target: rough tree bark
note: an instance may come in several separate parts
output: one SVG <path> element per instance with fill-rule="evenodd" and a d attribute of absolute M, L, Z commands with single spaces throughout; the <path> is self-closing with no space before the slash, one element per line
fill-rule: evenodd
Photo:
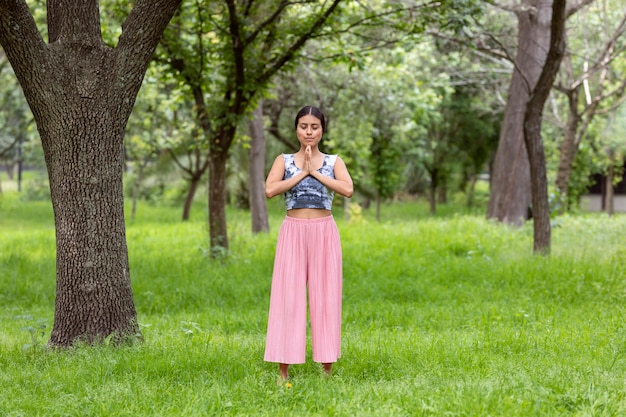
<path fill-rule="evenodd" d="M 527 104 L 524 121 L 524 138 L 530 164 L 534 234 L 534 253 L 545 254 L 550 253 L 551 237 L 550 212 L 548 196 L 547 171 L 544 147 L 541 134 L 541 130 L 543 109 L 559 69 L 565 49 L 565 20 L 566 0 L 553 0 L 551 16 L 550 47 L 540 76 Z"/>
<path fill-rule="evenodd" d="M 98 342 L 111 335 L 118 341 L 139 336 L 130 279 L 128 255 L 125 232 L 122 177 L 124 158 L 123 143 L 125 126 L 156 44 L 181 0 L 138 0 L 125 22 L 116 48 L 107 47 L 102 41 L 98 0 L 69 3 L 62 0 L 47 1 L 48 43 L 44 41 L 24 0 L 0 0 L 0 41 L 20 83 L 35 119 L 42 143 L 48 172 L 55 223 L 57 262 L 54 324 L 49 342 L 51 346 L 71 346 L 75 341 Z"/>
<path fill-rule="evenodd" d="M 249 124 L 251 140 L 249 155 L 250 162 L 249 171 L 249 199 L 253 233 L 268 232 L 269 230 L 268 214 L 265 193 L 265 139 L 263 115 L 263 105 L 261 100 L 253 114 L 253 118 Z"/>
<path fill-rule="evenodd" d="M 521 5 L 515 10 L 518 20 L 518 48 L 510 87 L 497 150 L 491 174 L 491 186 L 487 217 L 509 224 L 521 225 L 527 219 L 531 201 L 530 170 L 528 158 L 524 142 L 524 116 L 530 93 L 537 83 L 545 61 L 550 39 L 551 0 L 523 0 Z"/>

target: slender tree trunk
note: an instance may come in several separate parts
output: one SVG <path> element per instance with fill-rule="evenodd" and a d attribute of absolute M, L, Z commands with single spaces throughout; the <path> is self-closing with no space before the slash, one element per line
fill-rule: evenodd
<path fill-rule="evenodd" d="M 189 186 L 184 203 L 182 218 L 182 221 L 189 221 L 190 215 L 191 207 L 201 179 L 201 176 L 192 176 L 189 182 Z"/>
<path fill-rule="evenodd" d="M 471 174 L 467 189 L 467 198 L 466 203 L 467 207 L 472 207 L 474 206 L 475 198 L 475 188 L 477 179 L 477 175 L 475 174 Z"/>
<path fill-rule="evenodd" d="M 606 181 L 606 204 L 605 202 L 606 211 L 609 216 L 613 216 L 614 212 L 614 190 L 613 183 L 614 171 L 614 167 L 610 165 Z"/>
<path fill-rule="evenodd" d="M 23 164 L 22 149 L 18 148 L 17 170 L 17 188 L 20 193 L 22 191 L 23 177 Z"/>
<path fill-rule="evenodd" d="M 252 228 L 252 233 L 269 232 L 269 227 L 268 214 L 265 193 L 265 138 L 263 112 L 263 104 L 260 100 L 253 114 L 253 118 L 249 124 L 251 143 L 249 154 L 249 202 L 251 214 Z"/>
<path fill-rule="evenodd" d="M 209 189 L 208 196 L 210 239 L 210 245 L 213 257 L 219 257 L 227 253 L 229 246 L 226 223 L 226 188 L 225 184 L 226 174 L 227 152 L 219 152 L 215 151 L 210 153 L 209 158 Z"/>
<path fill-rule="evenodd" d="M 541 133 L 541 126 L 543 109 L 558 71 L 565 49 L 565 18 L 566 0 L 554 0 L 552 7 L 550 47 L 542 72 L 529 100 L 526 110 L 524 122 L 524 137 L 530 163 L 531 177 L 534 236 L 534 253 L 549 254 L 551 243 L 551 235 L 550 214 L 545 154 Z"/>
<path fill-rule="evenodd" d="M 140 163 L 138 168 L 137 177 L 136 177 L 133 185 L 132 200 L 131 219 L 133 220 L 135 219 L 137 203 L 139 192 L 141 182 L 143 178 L 144 164 Z"/>
<path fill-rule="evenodd" d="M 528 218 L 528 209 L 531 202 L 530 167 L 524 141 L 524 116 L 530 93 L 537 82 L 545 61 L 550 39 L 551 1 L 539 0 L 523 0 L 516 13 L 518 20 L 518 46 L 515 69 L 513 73 L 496 155 L 491 173 L 491 188 L 487 216 L 508 224 L 522 225 Z"/>
<path fill-rule="evenodd" d="M 579 90 L 575 89 L 570 91 L 568 95 L 568 116 L 564 133 L 564 137 L 560 149 L 559 163 L 557 172 L 556 185 L 559 192 L 559 196 L 563 210 L 567 210 L 569 206 L 569 185 L 573 164 L 577 151 L 578 145 L 576 142 L 578 127 L 581 119 L 577 110 L 579 95 Z"/>
<path fill-rule="evenodd" d="M 438 169 L 433 169 L 431 173 L 431 178 L 429 194 L 430 212 L 431 216 L 436 214 L 436 199 L 438 183 Z"/>
<path fill-rule="evenodd" d="M 609 152 L 608 150 L 609 162 L 609 166 L 605 182 L 606 193 L 605 198 L 605 207 L 606 211 L 609 216 L 613 216 L 614 212 L 614 188 L 613 184 L 614 178 L 614 164 L 615 162 L 614 153 L 611 149 Z"/>

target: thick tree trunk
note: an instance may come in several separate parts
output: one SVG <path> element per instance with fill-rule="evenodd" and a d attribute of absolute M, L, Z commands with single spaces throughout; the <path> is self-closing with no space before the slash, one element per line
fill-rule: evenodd
<path fill-rule="evenodd" d="M 550 209 L 548 195 L 547 172 L 544 148 L 541 133 L 542 116 L 545 103 L 548 97 L 561 62 L 565 48 L 565 18 L 566 0 L 554 0 L 552 7 L 550 46 L 546 60 L 537 84 L 532 93 L 526 109 L 524 124 L 524 136 L 530 162 L 534 235 L 534 253 L 549 254 L 551 243 Z"/>
<path fill-rule="evenodd" d="M 260 101 L 253 114 L 253 118 L 249 124 L 251 143 L 249 154 L 249 201 L 251 216 L 253 233 L 268 232 L 269 228 L 268 214 L 265 193 L 265 137 L 262 101 Z"/>
<path fill-rule="evenodd" d="M 530 167 L 524 141 L 524 118 L 530 92 L 535 86 L 545 61 L 550 39 L 551 1 L 539 0 L 524 0 L 517 11 L 518 23 L 518 46 L 515 69 L 512 78 L 497 150 L 491 174 L 491 186 L 487 217 L 496 219 L 504 223 L 520 225 L 528 218 L 528 209 L 531 202 Z"/>
<path fill-rule="evenodd" d="M 125 232 L 122 177 L 124 157 L 122 143 L 124 133 L 118 120 L 124 120 L 124 116 L 109 111 L 106 119 L 107 102 L 95 107 L 91 102 L 88 106 L 72 106 L 74 110 L 70 115 L 59 108 L 60 118 L 43 122 L 39 130 L 47 133 L 42 138 L 46 159 L 56 226 L 57 256 L 57 286 L 54 325 L 49 344 L 64 346 L 71 345 L 75 340 L 83 339 L 87 342 L 94 342 L 113 333 L 120 338 L 139 334 L 131 287 Z"/>
<path fill-rule="evenodd" d="M 0 0 L 0 41 L 14 69 L 34 116 L 41 139 L 48 172 L 55 221 L 57 258 L 55 317 L 49 344 L 53 346 L 69 346 L 77 341 L 96 342 L 111 336 L 118 342 L 140 336 L 131 288 L 125 232 L 122 176 L 124 164 L 123 137 L 126 124 L 154 48 L 180 0 L 138 1 L 126 21 L 117 48 L 109 49 L 101 40 L 98 1 L 82 1 L 72 5 L 60 0 L 49 0 L 47 4 L 49 44 L 45 44 L 24 1 Z"/>

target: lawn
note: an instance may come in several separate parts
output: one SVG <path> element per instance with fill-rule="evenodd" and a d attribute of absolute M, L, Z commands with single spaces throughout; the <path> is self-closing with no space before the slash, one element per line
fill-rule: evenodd
<path fill-rule="evenodd" d="M 279 198 L 270 201 L 271 232 L 253 236 L 247 212 L 231 208 L 227 211 L 231 249 L 228 259 L 212 260 L 208 255 L 207 216 L 201 203 L 193 209 L 191 221 L 180 223 L 181 207 L 140 204 L 135 219 L 126 222 L 134 297 L 145 342 L 131 347 L 82 346 L 66 351 L 49 351 L 45 346 L 53 321 L 55 281 L 54 223 L 49 202 L 22 201 L 14 190 L 0 195 L 0 416 L 528 416 L 626 416 L 626 329 L 624 324 L 626 251 L 622 245 L 626 217 L 585 214 L 558 217 L 553 230 L 552 253 L 548 258 L 532 255 L 532 224 L 516 229 L 486 221 L 482 210 L 460 212 L 454 205 L 442 206 L 437 216 L 431 217 L 423 202 L 384 204 L 380 223 L 369 209 L 348 221 L 339 209 L 335 212 L 344 248 L 344 293 L 343 354 L 330 378 L 324 378 L 319 365 L 310 362 L 292 367 L 291 387 L 277 386 L 277 366 L 262 361 L 275 239 L 282 216 Z"/>

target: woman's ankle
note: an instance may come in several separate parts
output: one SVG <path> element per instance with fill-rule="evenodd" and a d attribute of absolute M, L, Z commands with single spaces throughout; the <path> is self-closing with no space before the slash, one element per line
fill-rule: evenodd
<path fill-rule="evenodd" d="M 326 375 L 327 376 L 331 375 L 333 363 L 323 363 L 322 365 L 324 372 Z"/>

